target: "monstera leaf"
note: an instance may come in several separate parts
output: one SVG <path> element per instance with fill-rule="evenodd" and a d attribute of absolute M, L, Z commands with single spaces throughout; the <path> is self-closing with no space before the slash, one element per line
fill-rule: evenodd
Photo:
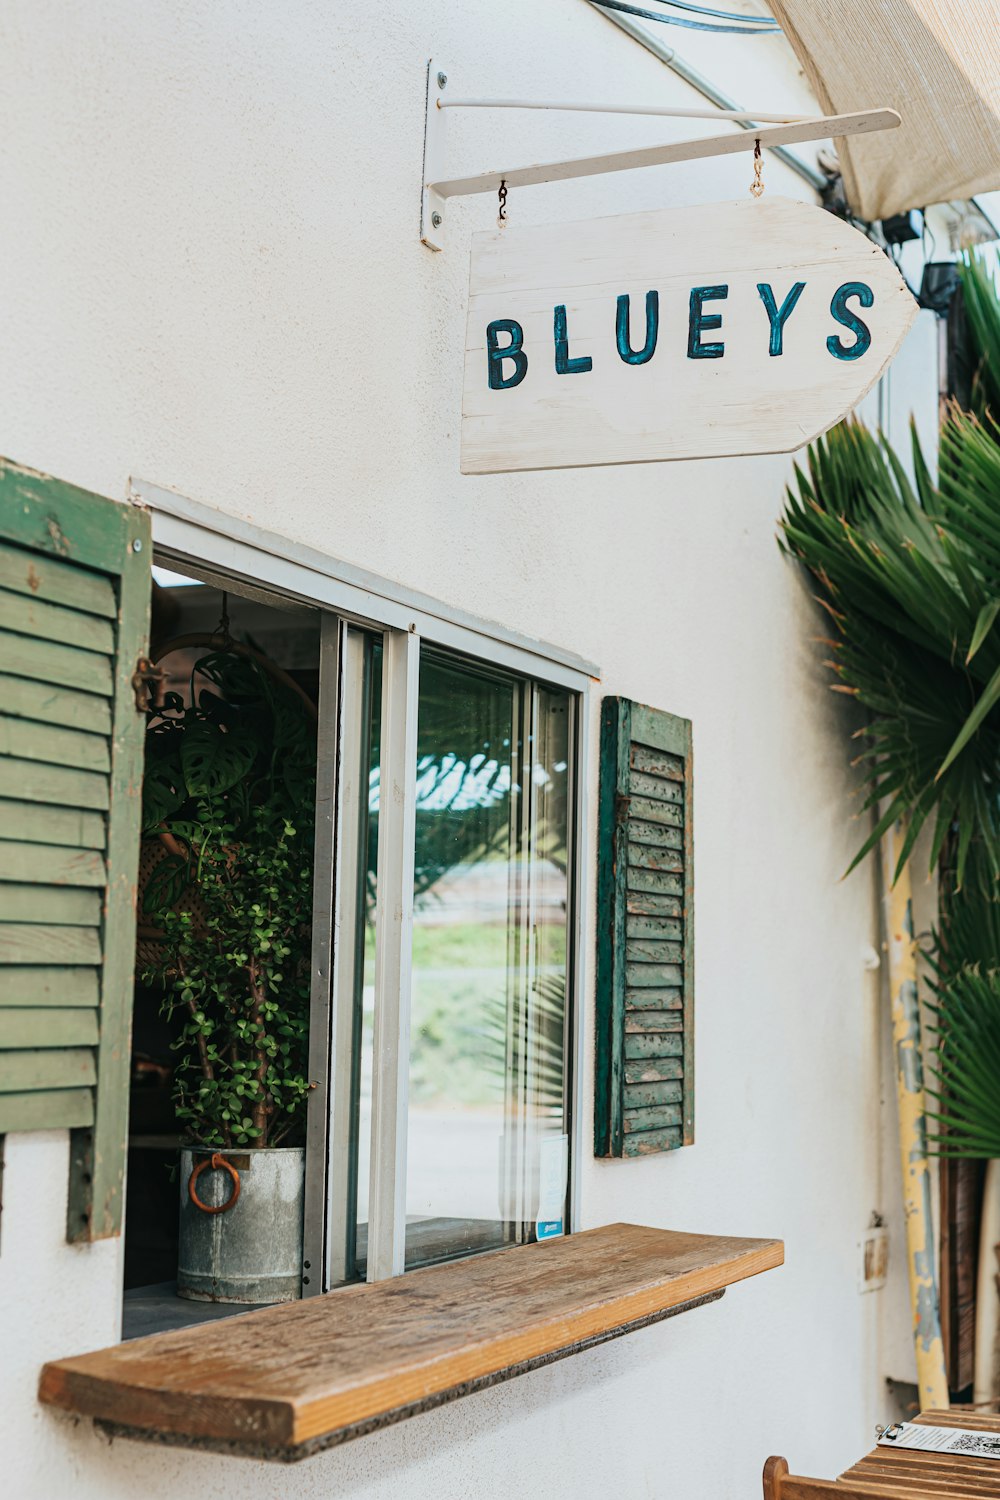
<path fill-rule="evenodd" d="M 240 727 L 228 728 L 222 724 L 203 720 L 187 723 L 183 734 L 180 757 L 187 793 L 192 796 L 216 796 L 229 790 L 251 771 L 256 758 L 257 744 L 253 737 Z"/>

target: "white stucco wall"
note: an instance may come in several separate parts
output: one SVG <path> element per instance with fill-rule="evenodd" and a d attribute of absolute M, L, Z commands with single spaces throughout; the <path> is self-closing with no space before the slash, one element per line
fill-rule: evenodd
<path fill-rule="evenodd" d="M 882 1341 L 908 1325 L 904 1293 L 857 1295 L 855 1240 L 898 1183 L 880 1178 L 877 990 L 861 967 L 875 931 L 869 874 L 839 881 L 854 848 L 843 706 L 824 687 L 809 595 L 773 542 L 788 464 L 779 458 L 468 479 L 458 475 L 458 425 L 469 231 L 492 222 L 494 203 L 469 200 L 449 213 L 449 247 L 435 256 L 417 243 L 425 59 L 434 52 L 465 91 L 702 102 L 581 0 L 385 0 L 378 8 L 276 0 L 7 0 L 0 26 L 4 71 L 0 113 L 0 452 L 119 499 L 136 473 L 601 663 L 604 688 L 692 717 L 697 751 L 697 1146 L 637 1163 L 583 1163 L 583 1223 L 629 1219 L 697 1231 L 785 1237 L 787 1267 L 730 1291 L 721 1302 L 290 1469 L 105 1440 L 34 1403 L 40 1362 L 114 1341 L 121 1295 L 116 1244 L 71 1249 L 63 1242 L 67 1142 L 61 1134 L 8 1138 L 0 1246 L 0 1436 L 6 1493 L 16 1500 L 312 1497 L 627 1496 L 754 1497 L 765 1456 L 784 1450 L 798 1469 L 832 1476 L 867 1446 L 881 1409 Z M 510 219 L 528 222 L 743 195 L 748 157 L 511 194 Z M 480 118 L 464 123 L 469 169 L 670 137 L 678 127 L 633 120 Z M 802 80 L 780 42 L 667 37 L 743 100 L 772 108 L 804 100 Z M 768 162 L 768 188 L 808 196 L 801 180 Z"/>

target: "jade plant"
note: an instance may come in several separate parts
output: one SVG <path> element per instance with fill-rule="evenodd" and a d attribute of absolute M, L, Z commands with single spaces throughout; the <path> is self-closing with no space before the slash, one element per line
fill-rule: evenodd
<path fill-rule="evenodd" d="M 144 834 L 164 848 L 143 891 L 143 919 L 162 933 L 142 978 L 163 988 L 162 1011 L 175 1026 L 173 1094 L 176 1114 L 190 1143 L 206 1146 L 272 1146 L 301 1143 L 309 1085 L 307 1068 L 312 870 L 315 781 L 315 715 L 302 695 L 252 651 L 232 646 L 203 655 L 192 668 L 189 700 L 170 692 L 148 715 L 143 803 Z"/>

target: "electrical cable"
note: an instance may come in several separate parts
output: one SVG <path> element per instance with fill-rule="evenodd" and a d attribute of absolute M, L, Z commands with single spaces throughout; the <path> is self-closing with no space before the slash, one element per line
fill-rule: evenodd
<path fill-rule="evenodd" d="M 715 9 L 692 3 L 688 0 L 657 0 L 657 3 L 669 5 L 676 9 L 745 24 L 746 26 L 771 31 L 780 31 L 780 27 L 772 17 L 759 17 Z"/>
<path fill-rule="evenodd" d="M 624 3 L 623 0 L 593 0 L 599 7 L 614 10 L 656 22 L 692 30 L 717 34 L 735 34 L 747 36 L 755 36 L 780 34 L 780 28 L 762 29 L 757 26 L 744 26 L 716 25 L 658 13 Z"/>

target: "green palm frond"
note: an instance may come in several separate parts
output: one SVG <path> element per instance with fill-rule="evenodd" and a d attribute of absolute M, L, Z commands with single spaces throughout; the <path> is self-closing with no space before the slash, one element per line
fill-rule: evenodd
<path fill-rule="evenodd" d="M 797 468 L 782 522 L 781 547 L 809 569 L 830 622 L 830 661 L 835 689 L 852 695 L 867 710 L 869 725 L 858 761 L 866 784 L 866 809 L 882 805 L 883 816 L 859 850 L 851 869 L 873 848 L 887 827 L 904 813 L 910 819 L 896 874 L 928 819 L 933 827 L 932 868 L 949 834 L 957 827 L 957 880 L 961 884 L 971 841 L 981 842 L 1000 878 L 1000 589 L 1000 454 L 991 430 L 956 412 L 946 426 L 939 488 L 931 483 L 915 433 L 913 437 L 913 483 L 888 443 L 854 420 L 842 424 L 809 450 L 806 469 Z"/>
<path fill-rule="evenodd" d="M 969 252 L 958 264 L 965 311 L 974 353 L 972 361 L 971 400 L 972 409 L 980 418 L 989 411 L 1000 420 L 1000 302 L 992 275 L 981 258 Z"/>
<path fill-rule="evenodd" d="M 946 988 L 938 990 L 939 1003 L 935 1008 L 935 1056 L 930 1068 L 940 1087 L 926 1090 L 938 1103 L 938 1109 L 927 1112 L 939 1127 L 931 1151 L 945 1157 L 1000 1158 L 1000 969 L 983 970 L 977 965 L 965 965 L 952 975 Z"/>

